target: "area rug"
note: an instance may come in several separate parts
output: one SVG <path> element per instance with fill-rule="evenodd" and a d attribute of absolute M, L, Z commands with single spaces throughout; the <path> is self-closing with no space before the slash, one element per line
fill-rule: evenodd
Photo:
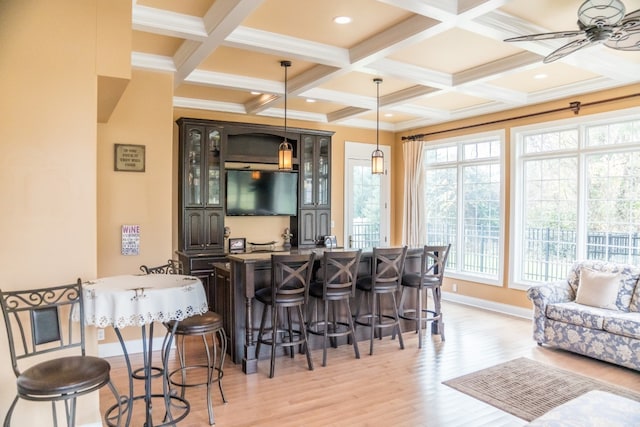
<path fill-rule="evenodd" d="M 639 401 L 640 394 L 626 389 L 525 358 L 520 358 L 442 382 L 446 385 L 527 421 L 531 421 L 552 409 L 591 390 L 601 390 Z"/>

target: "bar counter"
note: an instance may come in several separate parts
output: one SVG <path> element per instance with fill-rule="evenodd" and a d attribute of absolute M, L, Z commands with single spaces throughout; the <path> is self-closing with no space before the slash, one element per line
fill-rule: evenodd
<path fill-rule="evenodd" d="M 233 253 L 227 254 L 229 274 L 231 317 L 229 324 L 232 329 L 230 334 L 232 337 L 230 346 L 234 346 L 231 352 L 234 363 L 242 363 L 242 369 L 245 374 L 251 374 L 257 371 L 257 359 L 255 354 L 256 344 L 254 334 L 258 329 L 261 312 L 255 313 L 254 306 L 254 296 L 257 289 L 270 286 L 271 276 L 271 254 L 305 254 L 316 253 L 316 265 L 318 269 L 324 251 L 342 251 L 347 250 L 342 248 L 332 249 L 321 248 L 299 249 L 293 248 L 289 251 L 279 250 L 268 252 Z M 420 258 L 423 248 L 409 248 L 405 263 L 405 271 L 419 271 Z M 364 249 L 362 253 L 358 274 L 367 274 L 371 272 L 372 249 Z M 218 263 L 215 268 L 222 268 Z"/>

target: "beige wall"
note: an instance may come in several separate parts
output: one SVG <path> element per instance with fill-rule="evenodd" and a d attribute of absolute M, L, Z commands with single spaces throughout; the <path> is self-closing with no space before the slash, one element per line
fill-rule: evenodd
<path fill-rule="evenodd" d="M 172 218 L 175 210 L 172 204 L 173 153 L 172 148 L 172 102 L 173 80 L 171 74 L 134 71 L 130 82 L 123 94 L 108 123 L 98 125 L 98 161 L 97 165 L 98 205 L 98 277 L 139 272 L 140 264 L 159 265 L 172 257 Z M 134 172 L 114 171 L 114 144 L 132 144 L 145 146 L 145 172 Z M 132 224 L 141 226 L 140 253 L 136 256 L 121 255 L 121 226 Z"/>
<path fill-rule="evenodd" d="M 97 272 L 96 166 L 96 75 L 95 70 L 96 20 L 96 5 L 94 1 L 7 0 L 0 2 L 0 117 L 0 142 L 2 149 L 0 160 L 0 198 L 2 205 L 0 212 L 0 259 L 4 260 L 0 273 L 0 288 L 5 289 L 21 289 L 73 282 L 78 278 L 95 277 Z M 0 418 L 4 416 L 15 393 L 15 378 L 9 362 L 4 324 L 0 331 L 0 397 Z M 51 426 L 50 406 L 21 400 L 18 404 L 12 426 Z M 78 415 L 78 425 L 100 422 L 96 393 L 80 401 Z"/>

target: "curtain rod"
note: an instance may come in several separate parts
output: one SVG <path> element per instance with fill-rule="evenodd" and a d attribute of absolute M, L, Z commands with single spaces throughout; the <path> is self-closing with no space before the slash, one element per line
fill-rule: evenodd
<path fill-rule="evenodd" d="M 426 136 L 430 136 L 454 131 L 470 129 L 483 126 L 507 122 L 509 121 L 534 117 L 554 113 L 568 110 L 573 111 L 577 116 L 582 106 L 591 106 L 611 102 L 623 100 L 640 96 L 640 93 L 635 93 L 633 94 L 586 103 L 582 103 L 578 101 L 570 102 L 569 106 L 517 116 L 481 123 L 463 126 L 455 128 L 407 136 L 402 136 L 401 141 L 422 139 Z"/>

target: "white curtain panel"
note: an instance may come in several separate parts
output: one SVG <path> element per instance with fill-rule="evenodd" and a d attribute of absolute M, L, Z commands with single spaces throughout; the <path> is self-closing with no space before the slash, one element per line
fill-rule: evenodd
<path fill-rule="evenodd" d="M 424 215 L 424 178 L 422 162 L 423 162 L 423 148 L 425 144 L 423 141 L 408 141 L 403 144 L 403 158 L 405 167 L 404 184 L 403 219 L 402 242 L 410 247 L 419 247 L 426 244 L 426 221 Z"/>

